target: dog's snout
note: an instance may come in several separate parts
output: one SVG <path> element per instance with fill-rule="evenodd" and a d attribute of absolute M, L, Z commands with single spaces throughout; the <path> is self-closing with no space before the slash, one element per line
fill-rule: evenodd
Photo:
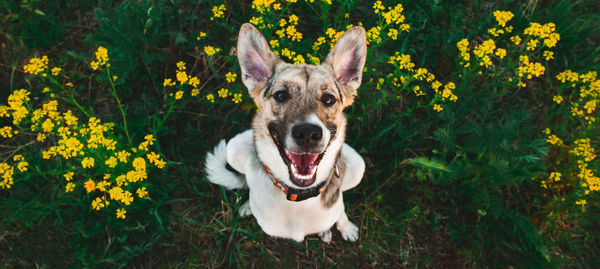
<path fill-rule="evenodd" d="M 320 126 L 312 124 L 298 124 L 292 128 L 292 135 L 295 141 L 300 145 L 306 147 L 310 147 L 315 145 L 319 143 L 322 138 L 322 130 Z"/>

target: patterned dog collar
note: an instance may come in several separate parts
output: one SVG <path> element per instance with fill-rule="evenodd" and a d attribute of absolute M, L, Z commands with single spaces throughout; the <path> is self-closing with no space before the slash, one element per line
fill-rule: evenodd
<path fill-rule="evenodd" d="M 339 177 L 339 173 L 338 168 L 336 163 L 333 170 L 332 174 L 327 180 L 322 182 L 316 186 L 311 188 L 305 189 L 298 189 L 290 187 L 279 181 L 273 176 L 266 165 L 262 164 L 264 170 L 270 178 L 274 185 L 285 193 L 287 200 L 297 202 L 301 201 L 317 196 L 326 189 L 333 175 Z"/>

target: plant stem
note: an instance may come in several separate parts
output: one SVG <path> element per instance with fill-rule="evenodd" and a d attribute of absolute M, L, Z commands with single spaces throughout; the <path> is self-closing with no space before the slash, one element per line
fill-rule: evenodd
<path fill-rule="evenodd" d="M 70 91 L 65 89 L 57 80 L 52 77 L 48 76 L 49 77 L 51 82 L 57 86 L 63 91 L 67 92 L 68 95 L 70 99 L 70 102 L 74 105 L 89 118 L 92 116 L 78 103 L 74 97 L 73 93 Z M 62 99 L 66 101 L 68 100 Z"/>
<path fill-rule="evenodd" d="M 173 107 L 174 109 L 175 100 L 173 100 L 170 105 L 169 109 L 165 115 L 161 120 L 158 125 L 156 129 L 156 133 L 158 133 L 163 124 L 171 113 L 172 113 Z"/>
<path fill-rule="evenodd" d="M 117 102 L 120 111 L 123 119 L 125 132 L 128 140 L 128 145 L 132 146 L 131 145 L 132 141 L 130 135 L 128 131 L 127 122 L 124 110 L 116 91 L 113 80 L 110 75 L 110 68 L 108 67 L 106 68 L 107 72 L 108 80 L 109 80 L 111 87 L 110 91 L 115 98 Z"/>

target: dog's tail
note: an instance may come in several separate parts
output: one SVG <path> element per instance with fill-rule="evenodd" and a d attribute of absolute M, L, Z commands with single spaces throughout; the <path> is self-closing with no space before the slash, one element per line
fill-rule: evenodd
<path fill-rule="evenodd" d="M 244 175 L 228 167 L 230 167 L 227 162 L 227 146 L 225 140 L 221 140 L 219 144 L 214 148 L 213 153 L 208 153 L 206 157 L 205 170 L 208 176 L 208 180 L 213 183 L 224 186 L 227 190 L 243 188 L 246 186 Z"/>

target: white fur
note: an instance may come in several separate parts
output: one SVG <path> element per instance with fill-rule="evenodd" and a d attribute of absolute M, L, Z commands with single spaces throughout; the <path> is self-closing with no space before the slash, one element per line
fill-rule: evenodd
<path fill-rule="evenodd" d="M 351 189 L 358 185 L 362 179 L 365 169 L 365 163 L 363 159 L 353 148 L 346 144 L 343 144 L 341 151 L 341 157 L 344 161 L 346 165 L 346 169 L 342 181 L 341 190 L 344 191 Z"/>
<path fill-rule="evenodd" d="M 214 148 L 213 153 L 208 153 L 206 158 L 205 169 L 208 176 L 208 180 L 215 184 L 221 185 L 229 190 L 234 189 L 241 188 L 245 187 L 245 181 L 239 176 L 226 169 L 227 159 L 227 148 L 225 140 L 221 140 L 219 144 Z"/>
<path fill-rule="evenodd" d="M 254 152 L 254 147 L 252 139 L 253 139 L 253 135 L 252 130 L 247 130 L 233 137 L 227 144 L 227 162 L 236 170 L 241 173 L 244 173 L 245 165 L 246 161 L 250 155 Z"/>
<path fill-rule="evenodd" d="M 289 180 L 289 176 L 286 165 L 281 158 L 277 149 L 269 137 L 255 141 L 259 155 L 267 157 L 259 159 L 253 158 L 254 154 L 246 154 L 247 145 L 252 143 L 253 138 L 250 134 L 253 130 L 247 130 L 230 140 L 227 146 L 227 156 L 247 156 L 243 170 L 250 192 L 250 200 L 240 208 L 240 216 L 252 214 L 265 232 L 272 236 L 292 239 L 301 242 L 307 234 L 321 233 L 321 238 L 326 242 L 332 238 L 326 234 L 335 222 L 344 239 L 354 241 L 358 238 L 358 228 L 349 221 L 344 211 L 343 194 L 339 195 L 338 200 L 329 208 L 324 208 L 320 195 L 300 202 L 288 201 L 284 193 L 274 185 L 262 167 L 261 162 L 267 165 L 276 178 L 289 186 L 294 186 Z M 326 179 L 331 175 L 337 151 L 341 146 L 342 160 L 347 161 L 346 167 L 356 166 L 346 172 L 341 184 L 348 189 L 355 186 L 360 180 L 364 171 L 364 163 L 359 155 L 349 146 L 342 143 L 340 139 L 334 139 L 319 165 L 317 178 L 311 187 Z M 241 161 L 240 159 L 231 157 L 232 160 Z M 361 173 L 348 175 L 348 172 Z M 350 183 L 345 184 L 344 180 L 350 180 Z"/>

